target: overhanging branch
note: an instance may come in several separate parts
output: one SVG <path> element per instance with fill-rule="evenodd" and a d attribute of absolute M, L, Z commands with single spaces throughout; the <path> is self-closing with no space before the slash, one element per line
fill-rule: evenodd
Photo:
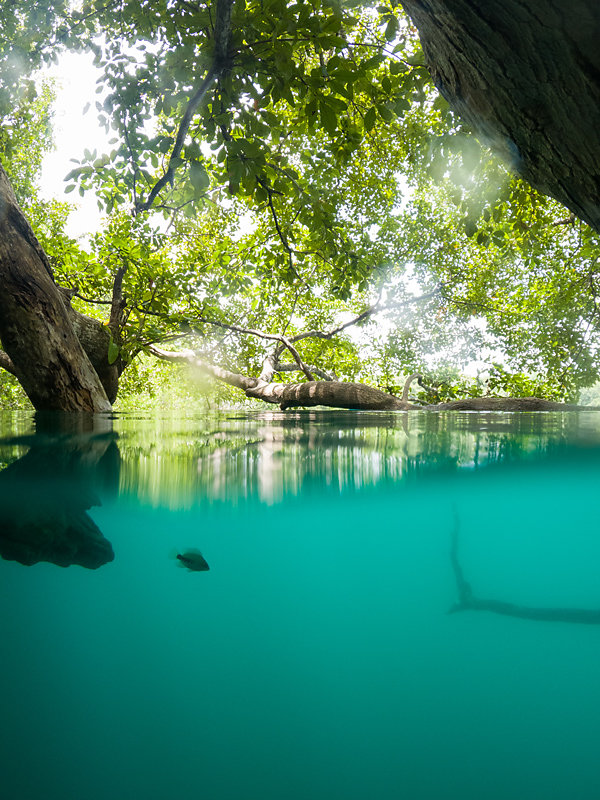
<path fill-rule="evenodd" d="M 312 338 L 331 339 L 335 336 L 348 328 L 360 323 L 368 318 L 384 311 L 397 308 L 398 309 L 420 302 L 430 299 L 441 292 L 444 285 L 440 284 L 433 290 L 424 294 L 402 301 L 389 303 L 381 305 L 379 301 L 373 304 L 360 314 L 353 318 L 347 322 L 328 331 L 312 330 L 290 337 L 290 341 L 294 343 L 307 338 Z"/>
<path fill-rule="evenodd" d="M 158 358 L 174 363 L 187 364 L 196 368 L 206 374 L 232 386 L 246 391 L 254 387 L 258 384 L 258 380 L 254 378 L 235 373 L 212 364 L 203 360 L 193 350 L 170 351 L 164 350 L 154 345 L 150 345 L 147 350 Z"/>
<path fill-rule="evenodd" d="M 145 201 L 141 201 L 136 204 L 136 212 L 150 209 L 158 195 L 167 184 L 172 185 L 173 179 L 189 128 L 195 113 L 211 87 L 227 67 L 231 21 L 231 13 L 233 0 L 216 0 L 216 18 L 214 32 L 215 51 L 212 63 L 206 75 L 195 93 L 190 99 L 180 123 L 173 148 L 166 171 L 153 187 Z"/>

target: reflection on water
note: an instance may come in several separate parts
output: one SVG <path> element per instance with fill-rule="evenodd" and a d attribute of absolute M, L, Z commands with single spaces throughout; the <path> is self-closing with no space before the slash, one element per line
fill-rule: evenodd
<path fill-rule="evenodd" d="M 600 694 L 597 690 L 600 539 L 600 415 L 594 414 L 311 413 L 233 413 L 180 420 L 124 417 L 4 417 L 0 453 L 0 588 L 6 613 L 0 615 L 0 678 L 6 688 L 0 732 L 0 765 L 6 797 L 39 800 L 127 798 L 205 800 L 399 800 L 512 800 L 518 798 L 593 800 L 600 795 L 597 748 L 600 731 Z"/>
<path fill-rule="evenodd" d="M 43 560 L 64 567 L 75 564 L 94 569 L 113 560 L 113 549 L 86 511 L 100 504 L 98 492 L 118 483 L 119 453 L 109 424 L 103 419 L 93 420 L 85 416 L 74 415 L 65 418 L 52 417 L 49 424 L 43 416 L 38 419 L 35 433 L 4 439 L 3 448 L 16 454 L 0 472 L 0 556 L 29 566 Z"/>
<path fill-rule="evenodd" d="M 247 416 L 231 415 L 203 423 L 189 420 L 184 431 L 177 422 L 171 431 L 162 426 L 159 438 L 151 422 L 132 432 L 125 420 L 114 423 L 121 432 L 122 491 L 132 493 L 150 503 L 180 507 L 206 497 L 233 501 L 254 496 L 265 502 L 276 502 L 287 496 L 299 494 L 312 480 L 323 483 L 335 492 L 403 479 L 427 471 L 475 468 L 522 458 L 535 458 L 580 439 L 590 443 L 600 439 L 591 414 L 571 415 L 425 414 L 336 413 L 326 412 L 284 413 L 270 412 Z"/>
<path fill-rule="evenodd" d="M 112 430 L 116 434 L 120 456 L 119 479 L 120 492 L 156 506 L 185 507 L 210 498 L 234 502 L 244 498 L 257 498 L 264 502 L 276 502 L 285 497 L 298 494 L 311 482 L 323 483 L 334 492 L 398 481 L 425 473 L 479 468 L 526 459 L 533 460 L 563 451 L 566 447 L 600 445 L 598 417 L 594 412 L 564 414 L 430 413 L 399 413 L 310 411 L 293 413 L 267 412 L 251 414 L 234 413 L 185 419 L 121 416 L 88 418 L 89 435 Z M 47 426 L 57 425 L 57 416 L 37 422 L 31 417 L 4 416 L 5 439 L 0 444 L 0 467 L 24 452 L 32 441 L 48 439 Z M 75 423 L 68 418 L 59 422 L 64 435 L 64 425 L 86 426 L 82 419 Z"/>

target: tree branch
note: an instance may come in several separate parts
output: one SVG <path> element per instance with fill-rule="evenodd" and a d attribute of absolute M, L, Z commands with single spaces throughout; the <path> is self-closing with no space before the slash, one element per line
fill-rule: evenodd
<path fill-rule="evenodd" d="M 260 185 L 264 188 L 268 196 L 268 203 L 278 236 L 288 255 L 288 260 L 289 268 L 298 280 L 306 286 L 308 286 L 307 282 L 301 278 L 294 266 L 293 259 L 294 251 L 290 245 L 281 228 L 275 208 L 272 200 L 273 192 L 265 182 L 259 180 Z"/>
<path fill-rule="evenodd" d="M 256 336 L 268 340 L 279 342 L 283 347 L 288 349 L 301 370 L 311 382 L 314 378 L 308 368 L 303 362 L 297 350 L 293 345 L 291 340 L 280 334 L 271 334 L 254 329 L 244 328 L 232 324 L 224 323 L 219 321 L 202 318 L 198 318 L 199 321 L 228 330 L 244 334 Z"/>
<path fill-rule="evenodd" d="M 422 376 L 418 373 L 414 373 L 409 375 L 406 380 L 404 386 L 402 397 L 402 401 L 407 402 L 411 383 L 416 379 L 420 380 Z"/>
<path fill-rule="evenodd" d="M 191 350 L 173 351 L 167 351 L 160 348 L 155 345 L 150 345 L 147 350 L 160 359 L 175 363 L 181 363 L 188 364 L 217 379 L 227 384 L 246 391 L 257 386 L 259 382 L 257 379 L 229 371 L 211 364 L 198 357 L 195 352 Z"/>
<path fill-rule="evenodd" d="M 315 375 L 326 381 L 337 381 L 338 379 L 335 373 L 329 373 L 313 365 L 306 365 L 309 370 Z M 276 362 L 274 369 L 274 372 L 292 372 L 299 371 L 299 368 L 297 364 Z"/>
<path fill-rule="evenodd" d="M 127 266 L 122 266 L 116 272 L 113 284 L 113 290 L 111 304 L 111 309 L 109 323 L 109 327 L 115 340 L 116 340 L 122 321 L 123 310 L 126 304 L 122 289 L 123 281 L 124 276 L 127 270 Z"/>
<path fill-rule="evenodd" d="M 215 51 L 212 63 L 204 79 L 195 93 L 190 99 L 184 114 L 179 125 L 176 138 L 166 171 L 153 187 L 145 201 L 136 203 L 136 213 L 151 208 L 157 196 L 167 184 L 172 184 L 175 173 L 188 130 L 195 113 L 213 84 L 228 66 L 228 54 L 233 0 L 216 0 L 216 20 L 214 30 Z"/>
<path fill-rule="evenodd" d="M 466 611 L 487 611 L 501 615 L 538 621 L 574 623 L 585 624 L 600 624 L 600 609 L 586 609 L 551 607 L 535 607 L 518 605 L 513 603 L 488 599 L 481 599 L 474 596 L 471 586 L 465 578 L 458 556 L 459 517 L 454 509 L 454 524 L 452 532 L 450 558 L 456 583 L 458 595 L 458 602 L 450 608 L 450 613 Z"/>
<path fill-rule="evenodd" d="M 368 318 L 378 313 L 395 308 L 401 308 L 412 304 L 430 299 L 441 292 L 443 285 L 441 284 L 433 290 L 420 296 L 399 302 L 394 302 L 382 305 L 378 301 L 370 306 L 363 312 L 349 321 L 329 331 L 312 330 L 290 337 L 290 341 L 294 343 L 302 340 L 306 338 L 314 338 L 331 339 L 344 330 L 355 325 Z"/>
<path fill-rule="evenodd" d="M 12 361 L 8 355 L 2 350 L 0 350 L 0 368 L 2 368 L 11 374 L 16 376 L 16 372 L 15 367 Z"/>

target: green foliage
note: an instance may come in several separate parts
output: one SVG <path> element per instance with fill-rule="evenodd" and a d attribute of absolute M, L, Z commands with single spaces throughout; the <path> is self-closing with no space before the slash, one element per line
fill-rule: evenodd
<path fill-rule="evenodd" d="M 0 153 L 60 283 L 75 291 L 74 308 L 108 323 L 115 276 L 122 274 L 126 305 L 118 326 L 112 326 L 108 360 L 123 369 L 122 402 L 140 392 L 161 397 L 164 368 L 150 368 L 142 355 L 152 342 L 179 341 L 231 370 L 257 374 L 274 343 L 231 327 L 295 336 L 309 330 L 331 331 L 375 305 L 381 313 L 329 338 L 307 338 L 301 342 L 302 359 L 351 380 L 363 380 L 398 393 L 408 372 L 421 371 L 438 400 L 484 392 L 571 398 L 598 378 L 598 237 L 557 204 L 521 183 L 461 125 L 431 86 L 415 31 L 393 3 L 374 8 L 360 2 L 255 0 L 233 2 L 229 53 L 211 83 L 218 37 L 212 3 L 177 0 L 122 0 L 117 4 L 89 0 L 71 12 L 61 3 L 44 3 L 45 15 L 16 0 L 0 11 L 5 26 L 0 41 Z M 35 178 L 49 141 L 50 88 L 35 93 L 28 72 L 56 54 L 61 47 L 92 49 L 101 72 L 92 108 L 113 138 L 110 153 L 82 151 L 67 178 L 67 191 L 93 191 L 109 218 L 85 248 L 64 234 L 68 204 L 39 204 L 35 198 Z M 474 362 L 487 371 L 486 382 L 460 376 Z"/>
<path fill-rule="evenodd" d="M 31 404 L 16 378 L 12 374 L 0 369 L 0 409 L 7 410 L 32 410 Z"/>
<path fill-rule="evenodd" d="M 34 83 L 28 81 L 26 90 L 19 93 L 17 102 L 0 117 L 0 163 L 8 173 L 11 183 L 19 201 L 28 210 L 35 203 L 36 186 L 43 157 L 52 148 L 51 109 L 54 98 L 53 87 L 47 83 L 38 88 Z"/>

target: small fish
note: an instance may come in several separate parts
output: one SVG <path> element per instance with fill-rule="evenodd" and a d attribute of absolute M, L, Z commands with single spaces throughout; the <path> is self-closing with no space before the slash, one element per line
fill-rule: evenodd
<path fill-rule="evenodd" d="M 176 553 L 175 557 L 179 562 L 180 566 L 185 567 L 191 571 L 208 571 L 210 568 L 200 551 L 195 549 L 190 549 L 182 553 Z"/>

